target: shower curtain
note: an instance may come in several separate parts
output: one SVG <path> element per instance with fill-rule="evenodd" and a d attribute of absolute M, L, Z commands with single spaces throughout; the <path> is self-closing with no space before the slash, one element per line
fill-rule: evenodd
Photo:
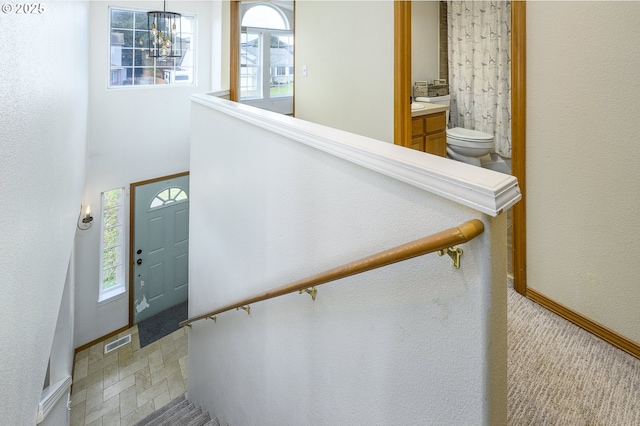
<path fill-rule="evenodd" d="M 511 92 L 510 69 L 510 41 L 511 37 L 510 18 L 510 1 L 457 1 L 447 0 L 449 81 L 451 100 L 451 109 L 450 116 L 451 126 L 473 129 L 494 135 L 495 145 L 495 152 L 504 157 L 511 157 Z"/>

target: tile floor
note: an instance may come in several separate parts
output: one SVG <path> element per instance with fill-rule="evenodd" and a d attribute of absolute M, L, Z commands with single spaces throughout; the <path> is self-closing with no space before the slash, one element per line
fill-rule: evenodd
<path fill-rule="evenodd" d="M 128 426 L 133 424 L 180 395 L 186 392 L 188 372 L 187 367 L 187 332 L 182 328 L 167 336 L 140 349 L 138 330 L 136 326 L 120 334 L 77 353 L 74 370 L 71 403 L 71 426 Z M 133 336 L 131 343 L 105 355 L 103 346 L 129 333 Z"/>

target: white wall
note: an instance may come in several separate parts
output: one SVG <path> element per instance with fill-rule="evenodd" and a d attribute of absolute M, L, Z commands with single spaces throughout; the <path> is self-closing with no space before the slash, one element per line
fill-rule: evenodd
<path fill-rule="evenodd" d="M 506 420 L 506 222 L 504 215 L 494 219 L 410 185 L 203 106 L 195 103 L 192 110 L 190 236 L 190 316 L 199 314 L 341 264 L 480 217 L 487 232 L 464 246 L 463 268 L 455 270 L 449 258 L 432 254 L 320 287 L 316 302 L 306 295 L 293 294 L 252 305 L 250 314 L 233 311 L 219 315 L 216 323 L 201 320 L 189 330 L 189 398 L 219 418 L 222 424 L 304 425 L 341 424 L 442 424 L 455 425 L 504 424 Z M 287 124 L 298 120 L 271 113 L 287 134 L 311 134 L 337 141 L 358 140 L 368 151 L 405 159 L 411 170 L 422 170 L 428 156 L 445 163 L 450 161 L 378 141 L 340 134 L 305 123 L 289 128 Z M 229 105 L 234 115 L 248 107 Z M 483 170 L 453 162 L 461 168 Z"/>
<path fill-rule="evenodd" d="M 393 143 L 393 44 L 394 34 L 392 1 L 329 1 L 301 1 L 296 3 L 295 102 L 295 117 Z M 307 66 L 308 76 L 303 76 L 303 66 Z"/>
<path fill-rule="evenodd" d="M 412 67 L 412 84 L 416 81 L 430 81 L 439 78 L 439 1 L 412 1 Z"/>
<path fill-rule="evenodd" d="M 46 2 L 45 13 L 33 15 L 2 14 L 0 29 L 3 57 L 0 63 L 0 102 L 3 111 L 0 115 L 0 194 L 4 202 L 0 204 L 0 322 L 4 325 L 0 331 L 0 378 L 0 410 L 3 425 L 34 425 L 59 312 L 81 203 L 85 172 L 87 100 L 88 3 L 74 2 Z"/>
<path fill-rule="evenodd" d="M 77 262 L 76 324 L 75 346 L 80 346 L 128 324 L 128 295 L 98 307 L 100 204 L 100 192 L 118 187 L 127 187 L 130 183 L 189 170 L 189 95 L 211 89 L 211 67 L 213 4 L 207 1 L 191 1 L 175 2 L 168 10 L 197 15 L 197 38 L 196 43 L 197 85 L 180 87 L 107 88 L 109 67 L 109 5 L 148 10 L 151 3 L 144 1 L 123 1 L 105 2 L 91 1 L 90 6 L 89 128 L 88 133 L 87 175 L 84 199 L 93 206 L 95 220 L 91 229 L 78 234 L 76 241 Z M 128 199 L 127 195 L 124 206 L 128 213 Z M 127 213 L 125 220 L 127 229 L 129 217 Z"/>
<path fill-rule="evenodd" d="M 640 211 L 640 145 L 637 138 L 640 133 L 640 79 L 640 41 L 637 30 L 640 2 L 530 2 L 527 6 L 527 248 L 528 286 L 631 339 L 640 343 L 640 310 L 638 306 L 638 266 L 640 262 L 640 227 L 637 216 Z"/>

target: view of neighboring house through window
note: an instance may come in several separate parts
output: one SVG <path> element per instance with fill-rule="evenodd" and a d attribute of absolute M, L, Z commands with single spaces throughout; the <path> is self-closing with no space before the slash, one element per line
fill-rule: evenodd
<path fill-rule="evenodd" d="M 116 188 L 102 193 L 102 218 L 101 241 L 101 263 L 100 286 L 100 301 L 120 293 L 124 291 L 125 281 L 124 276 L 123 211 L 123 188 Z"/>
<path fill-rule="evenodd" d="M 152 58 L 149 54 L 149 43 L 148 20 L 146 11 L 119 9 L 110 8 L 110 87 L 175 84 L 194 84 L 194 51 L 195 17 L 182 15 L 180 21 L 181 37 L 175 41 L 182 47 L 180 57 Z"/>
<path fill-rule="evenodd" d="M 293 96 L 294 63 L 293 59 L 294 49 L 294 39 L 291 25 L 284 12 L 274 5 L 258 4 L 253 6 L 249 3 L 242 18 L 240 40 L 240 101 L 261 99 L 266 100 Z"/>

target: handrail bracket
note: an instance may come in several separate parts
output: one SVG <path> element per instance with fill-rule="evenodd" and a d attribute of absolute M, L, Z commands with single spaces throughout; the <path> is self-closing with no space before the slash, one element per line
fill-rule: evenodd
<path fill-rule="evenodd" d="M 461 268 L 460 267 L 460 263 L 462 254 L 463 254 L 463 250 L 457 246 L 453 246 L 446 249 L 438 250 L 438 255 L 442 257 L 445 253 L 450 256 L 453 262 L 453 266 L 457 269 Z"/>
<path fill-rule="evenodd" d="M 437 252 L 441 256 L 448 254 L 452 259 L 454 268 L 459 269 L 463 252 L 456 244 L 467 243 L 484 232 L 484 224 L 478 219 L 472 219 L 456 227 L 444 230 L 439 232 L 363 258 L 270 290 L 265 293 L 259 294 L 183 321 L 178 325 L 191 327 L 193 322 L 205 319 L 211 319 L 216 323 L 216 315 L 235 309 L 238 310 L 242 309 L 250 315 L 250 304 L 296 292 L 308 293 L 315 302 L 317 291 L 317 286 L 350 276 L 427 254 Z"/>
<path fill-rule="evenodd" d="M 237 306 L 236 310 L 241 310 L 239 309 L 245 310 L 250 316 L 250 305 L 246 305 L 238 307 Z"/>
<path fill-rule="evenodd" d="M 314 302 L 316 298 L 317 290 L 315 286 L 313 287 L 299 290 L 299 294 L 301 294 L 304 292 L 308 293 L 311 297 Z"/>

